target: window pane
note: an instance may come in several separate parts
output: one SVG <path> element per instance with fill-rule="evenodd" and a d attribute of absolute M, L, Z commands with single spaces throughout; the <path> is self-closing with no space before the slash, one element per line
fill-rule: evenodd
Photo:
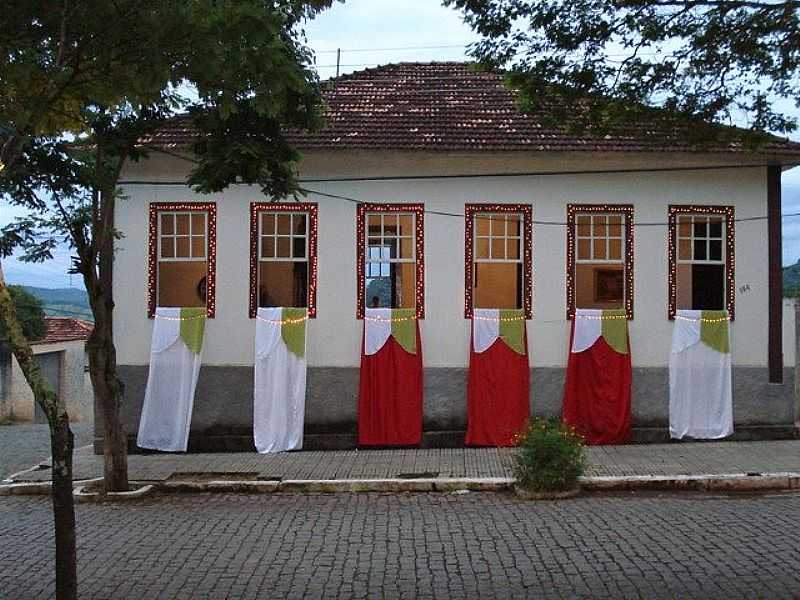
<path fill-rule="evenodd" d="M 690 239 L 679 239 L 679 260 L 692 260 L 692 244 Z"/>
<path fill-rule="evenodd" d="M 718 261 L 722 260 L 722 240 L 716 240 L 712 239 L 710 242 L 710 252 L 709 259 Z"/>
<path fill-rule="evenodd" d="M 259 271 L 258 302 L 261 307 L 279 306 L 284 307 L 307 307 L 307 263 L 303 262 L 277 261 L 259 263 Z"/>
<path fill-rule="evenodd" d="M 176 223 L 177 233 L 180 235 L 189 235 L 189 214 L 177 214 L 176 217 Z"/>
<path fill-rule="evenodd" d="M 290 248 L 290 242 L 291 238 L 287 237 L 277 237 L 277 249 L 276 256 L 280 258 L 287 258 L 291 257 Z M 278 222 L 278 226 L 280 229 L 280 219 Z"/>
<path fill-rule="evenodd" d="M 385 256 L 387 256 L 390 258 L 398 258 L 398 240 L 395 238 L 385 238 L 383 241 L 384 249 L 383 251 Z"/>
<path fill-rule="evenodd" d="M 189 238 L 185 237 L 181 238 L 176 238 L 176 257 L 181 258 L 190 258 L 190 245 Z"/>
<path fill-rule="evenodd" d="M 594 252 L 593 259 L 604 259 L 608 258 L 607 256 L 606 239 L 594 239 L 593 243 L 594 247 Z"/>
<path fill-rule="evenodd" d="M 158 262 L 158 306 L 169 307 L 197 307 L 205 305 L 205 285 L 207 270 L 207 261 Z"/>
<path fill-rule="evenodd" d="M 679 217 L 678 222 L 679 223 L 678 228 L 679 236 L 682 237 L 687 237 L 687 238 L 691 236 L 691 219 L 688 217 Z"/>
<path fill-rule="evenodd" d="M 577 258 L 580 260 L 587 260 L 591 259 L 591 239 L 578 239 L 578 254 Z"/>
<path fill-rule="evenodd" d="M 415 263 L 381 263 L 380 276 L 369 276 L 365 278 L 364 300 L 366 308 L 413 308 L 415 304 Z"/>
<path fill-rule="evenodd" d="M 372 258 L 380 258 L 381 254 L 380 255 L 380 250 L 371 250 L 374 248 L 380 249 L 382 246 L 382 242 L 380 238 L 368 238 L 368 248 L 370 249 L 368 255 Z"/>
<path fill-rule="evenodd" d="M 292 237 L 292 256 L 295 258 L 306 258 L 306 237 Z"/>
<path fill-rule="evenodd" d="M 270 236 L 271 237 L 262 237 L 262 258 L 271 258 L 275 257 L 275 238 Z"/>
<path fill-rule="evenodd" d="M 206 245 L 204 236 L 193 236 L 191 239 L 191 253 L 192 257 L 197 258 L 205 258 Z"/>
<path fill-rule="evenodd" d="M 623 308 L 624 303 L 625 283 L 623 266 L 617 263 L 610 263 L 606 264 L 576 264 L 575 288 L 576 308 Z"/>
<path fill-rule="evenodd" d="M 161 214 L 161 234 L 174 234 L 174 215 L 170 213 Z"/>
<path fill-rule="evenodd" d="M 677 286 L 676 293 L 677 307 L 681 309 L 704 310 L 722 310 L 724 306 L 724 265 L 700 265 L 682 264 L 677 267 Z"/>
<path fill-rule="evenodd" d="M 491 236 L 505 236 L 505 221 L 504 217 L 500 216 L 494 216 L 490 217 L 491 223 Z"/>
<path fill-rule="evenodd" d="M 488 216 L 475 216 L 475 231 L 476 235 L 481 236 L 490 236 L 490 220 Z"/>
<path fill-rule="evenodd" d="M 696 218 L 693 227 L 693 232 L 695 237 L 707 237 L 707 224 L 705 218 Z"/>
<path fill-rule="evenodd" d="M 404 236 L 413 236 L 414 233 L 413 228 L 413 217 L 410 215 L 401 215 L 398 219 L 400 230 L 400 234 Z"/>
<path fill-rule="evenodd" d="M 166 258 L 171 258 L 175 256 L 174 238 L 170 237 L 165 237 L 161 239 L 161 257 Z"/>
<path fill-rule="evenodd" d="M 496 259 L 505 259 L 505 240 L 492 238 L 491 243 L 491 258 Z"/>
<path fill-rule="evenodd" d="M 292 217 L 292 229 L 295 234 L 306 234 L 306 224 L 307 218 L 306 214 L 293 214 Z"/>
<path fill-rule="evenodd" d="M 705 238 L 700 240 L 694 240 L 694 251 L 693 256 L 694 260 L 706 260 L 706 242 Z"/>
<path fill-rule="evenodd" d="M 476 263 L 473 280 L 473 300 L 475 308 L 522 308 L 522 265 L 518 263 Z"/>
<path fill-rule="evenodd" d="M 609 258 L 613 260 L 621 260 L 622 256 L 622 250 L 621 252 L 622 244 L 622 239 L 610 239 L 608 243 Z"/>
<path fill-rule="evenodd" d="M 591 233 L 590 222 L 590 217 L 587 215 L 582 215 L 577 217 L 577 236 L 584 236 L 588 237 Z"/>
<path fill-rule="evenodd" d="M 277 233 L 286 235 L 290 234 L 291 230 L 291 215 L 285 214 L 277 214 Z"/>
<path fill-rule="evenodd" d="M 507 236 L 520 236 L 520 217 L 517 215 L 509 215 L 507 218 L 506 228 L 507 226 Z"/>
<path fill-rule="evenodd" d="M 507 259 L 520 259 L 519 245 L 520 241 L 517 239 L 507 239 Z"/>
<path fill-rule="evenodd" d="M 594 216 L 593 219 L 593 235 L 596 236 L 603 236 L 603 237 L 607 235 L 607 229 L 605 221 L 605 217 L 601 216 Z"/>
<path fill-rule="evenodd" d="M 384 216 L 383 228 L 384 230 L 384 236 L 392 236 L 397 235 L 397 215 L 388 214 Z"/>
<path fill-rule="evenodd" d="M 191 216 L 191 231 L 192 235 L 205 235 L 205 214 L 199 213 L 193 213 Z"/>
<path fill-rule="evenodd" d="M 414 258 L 414 238 L 402 238 L 400 241 L 400 258 L 410 259 Z"/>
<path fill-rule="evenodd" d="M 367 216 L 368 220 L 369 233 L 376 233 L 380 236 L 381 228 L 381 214 L 371 214 Z"/>
<path fill-rule="evenodd" d="M 273 234 L 275 231 L 275 217 L 274 213 L 267 213 L 262 215 L 262 234 Z"/>
<path fill-rule="evenodd" d="M 489 240 L 485 238 L 479 238 L 476 243 L 476 257 L 481 259 L 485 259 L 489 258 Z"/>
<path fill-rule="evenodd" d="M 722 222 L 721 218 L 712 218 L 709 224 L 709 236 L 713 238 L 722 238 Z"/>
<path fill-rule="evenodd" d="M 622 226 L 620 217 L 610 217 L 609 220 L 611 221 L 608 227 L 608 235 L 611 237 L 622 238 Z"/>

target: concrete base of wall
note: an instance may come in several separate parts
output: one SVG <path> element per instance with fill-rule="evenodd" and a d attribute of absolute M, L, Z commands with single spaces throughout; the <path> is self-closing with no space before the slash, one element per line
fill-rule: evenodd
<path fill-rule="evenodd" d="M 192 418 L 189 451 L 254 451 L 252 436 L 252 367 L 203 366 L 200 373 Z M 342 449 L 356 447 L 357 418 L 358 368 L 309 368 L 307 382 L 305 439 L 304 447 L 308 449 Z M 797 434 L 792 369 L 785 369 L 783 384 L 770 384 L 766 367 L 733 367 L 735 439 L 778 439 L 795 437 Z M 466 388 L 467 370 L 462 368 L 425 368 L 423 447 L 456 447 L 462 445 L 466 426 Z M 635 443 L 668 442 L 668 368 L 635 368 L 633 374 L 632 419 Z M 531 369 L 531 411 L 535 416 L 560 417 L 565 372 L 563 368 L 542 367 Z M 147 380 L 148 366 L 121 366 L 118 371 L 125 384 L 125 400 L 122 407 L 122 418 L 130 440 L 131 452 L 140 451 L 134 444 Z M 95 452 L 102 452 L 102 407 L 95 407 Z"/>

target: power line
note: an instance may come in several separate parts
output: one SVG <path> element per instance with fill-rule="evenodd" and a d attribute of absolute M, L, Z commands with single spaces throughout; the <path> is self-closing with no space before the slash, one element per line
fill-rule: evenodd
<path fill-rule="evenodd" d="M 347 48 L 335 49 L 315 50 L 315 54 L 334 54 L 339 51 L 344 52 L 358 53 L 367 52 L 385 52 L 392 51 L 415 50 L 430 50 L 456 48 L 464 48 L 472 42 L 465 42 L 461 44 L 435 45 L 431 46 L 406 46 L 375 48 Z"/>

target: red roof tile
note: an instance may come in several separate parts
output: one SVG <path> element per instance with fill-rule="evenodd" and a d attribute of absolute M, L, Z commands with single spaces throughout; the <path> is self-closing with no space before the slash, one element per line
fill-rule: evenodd
<path fill-rule="evenodd" d="M 571 133 L 566 125 L 547 125 L 543 114 L 523 114 L 517 109 L 515 92 L 505 87 L 500 74 L 475 72 L 469 63 L 443 62 L 439 63 L 405 63 L 386 65 L 349 74 L 326 82 L 323 87 L 325 128 L 313 133 L 290 131 L 288 137 L 299 150 L 363 150 L 434 151 L 541 151 L 676 152 L 696 150 L 673 128 L 649 124 L 621 127 L 612 135 L 594 137 Z M 189 117 L 177 117 L 142 143 L 166 149 L 187 146 L 195 135 Z M 800 144 L 776 137 L 763 148 L 762 154 L 800 157 Z M 731 143 L 702 151 L 742 153 L 744 149 L 740 143 Z"/>
<path fill-rule="evenodd" d="M 92 332 L 94 327 L 93 323 L 81 319 L 66 317 L 45 317 L 47 329 L 45 336 L 41 339 L 36 341 L 35 344 L 47 344 L 70 341 L 86 340 Z"/>

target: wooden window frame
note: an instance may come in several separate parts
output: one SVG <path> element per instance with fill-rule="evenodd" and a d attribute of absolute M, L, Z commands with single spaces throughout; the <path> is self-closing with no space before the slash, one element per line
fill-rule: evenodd
<path fill-rule="evenodd" d="M 161 213 L 206 212 L 206 259 L 207 264 L 206 279 L 206 313 L 208 318 L 214 318 L 216 310 L 215 302 L 216 284 L 216 215 L 217 207 L 215 202 L 154 202 L 149 204 L 148 253 L 148 268 L 147 313 L 149 318 L 154 318 L 158 297 L 158 270 L 160 243 L 160 217 Z"/>
<path fill-rule="evenodd" d="M 724 240 L 725 274 L 724 278 L 725 288 L 724 293 L 726 310 L 728 311 L 730 320 L 734 320 L 735 316 L 735 214 L 734 207 L 729 205 L 689 205 L 669 205 L 668 212 L 668 319 L 673 320 L 677 312 L 677 276 L 678 254 L 678 236 L 677 225 L 679 216 L 722 216 L 724 220 Z"/>
<path fill-rule="evenodd" d="M 360 203 L 356 210 L 356 268 L 357 274 L 356 281 L 357 289 L 356 318 L 360 320 L 364 318 L 365 306 L 364 288 L 366 277 L 366 245 L 368 236 L 366 230 L 366 214 L 371 213 L 398 214 L 406 213 L 414 216 L 415 289 L 415 313 L 417 319 L 423 319 L 425 314 L 424 292 L 425 288 L 424 275 L 424 205 L 417 203 Z"/>
<path fill-rule="evenodd" d="M 624 308 L 628 320 L 632 320 L 634 316 L 634 236 L 633 232 L 634 216 L 634 207 L 630 204 L 567 204 L 566 291 L 566 318 L 571 321 L 574 317 L 576 308 L 575 274 L 576 264 L 576 215 L 581 214 L 619 214 L 623 216 L 624 244 L 622 262 L 624 270 L 625 288 Z"/>
<path fill-rule="evenodd" d="M 317 313 L 317 279 L 318 257 L 318 205 L 314 203 L 283 203 L 251 202 L 250 207 L 250 262 L 249 285 L 249 301 L 248 312 L 249 318 L 256 318 L 258 309 L 258 274 L 260 259 L 260 216 L 264 213 L 278 213 L 307 214 L 306 242 L 306 260 L 297 262 L 306 262 L 308 266 L 307 297 L 307 309 L 309 318 L 315 318 Z M 287 257 L 286 261 L 295 261 Z"/>
<path fill-rule="evenodd" d="M 474 312 L 473 281 L 474 273 L 473 269 L 474 257 L 474 217 L 481 214 L 522 214 L 521 248 L 520 257 L 523 267 L 523 310 L 525 319 L 532 319 L 533 278 L 532 271 L 532 204 L 465 204 L 465 267 L 464 290 L 464 315 L 465 319 L 472 319 Z"/>

